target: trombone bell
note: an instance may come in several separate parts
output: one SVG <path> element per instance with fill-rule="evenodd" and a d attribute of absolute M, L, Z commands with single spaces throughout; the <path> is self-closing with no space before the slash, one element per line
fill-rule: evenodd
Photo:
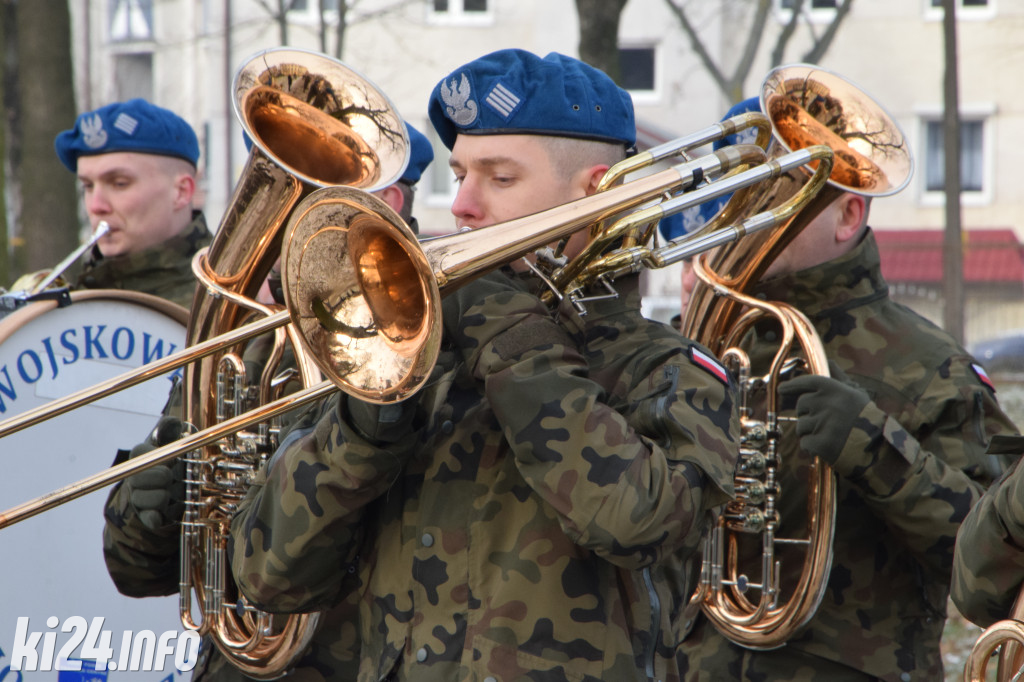
<path fill-rule="evenodd" d="M 282 263 L 286 303 L 290 315 L 320 369 L 348 393 L 367 401 L 382 403 L 406 398 L 421 387 L 436 361 L 441 341 L 440 293 L 431 268 L 413 232 L 389 206 L 374 195 L 347 188 L 332 188 L 311 194 L 295 210 L 284 241 Z"/>

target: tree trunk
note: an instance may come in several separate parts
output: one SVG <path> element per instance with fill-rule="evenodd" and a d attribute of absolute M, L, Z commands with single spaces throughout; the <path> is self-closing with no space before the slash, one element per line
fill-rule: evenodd
<path fill-rule="evenodd" d="M 13 275 L 12 248 L 8 235 L 15 223 L 13 210 L 8 211 L 7 195 L 12 186 L 6 170 L 9 166 L 9 146 L 16 138 L 9 129 L 8 99 L 13 97 L 13 60 L 9 55 L 9 51 L 13 51 L 15 44 L 15 34 L 14 5 L 13 0 L 0 0 L 0 112 L 4 113 L 0 121 L 0 289 L 4 288 L 15 279 Z"/>
<path fill-rule="evenodd" d="M 348 5 L 347 0 L 339 0 L 338 15 L 338 19 L 336 27 L 336 32 L 335 57 L 341 61 L 344 57 L 345 37 L 348 26 L 349 15 L 348 14 Z"/>
<path fill-rule="evenodd" d="M 945 58 L 944 99 L 944 138 L 945 210 L 944 256 L 943 265 L 944 327 L 958 342 L 963 343 L 963 303 L 964 299 L 960 197 L 961 189 L 960 166 L 960 126 L 958 106 L 958 95 L 957 52 L 955 0 L 944 0 L 944 36 Z"/>
<path fill-rule="evenodd" d="M 605 72 L 617 83 L 621 83 L 621 72 L 618 48 L 618 33 L 620 17 L 627 0 L 576 0 L 580 37 L 578 52 L 580 60 Z"/>
<path fill-rule="evenodd" d="M 53 267 L 79 244 L 78 202 L 75 177 L 59 162 L 53 144 L 57 133 L 72 126 L 76 116 L 70 46 L 70 14 L 66 0 L 13 0 L 16 29 L 15 48 L 5 52 L 15 60 L 13 85 L 13 97 L 5 97 L 5 113 L 12 126 L 16 126 L 20 148 L 7 147 L 13 178 L 20 195 L 20 214 L 15 225 L 18 236 L 17 247 L 24 252 L 24 269 L 18 268 L 11 275 Z"/>

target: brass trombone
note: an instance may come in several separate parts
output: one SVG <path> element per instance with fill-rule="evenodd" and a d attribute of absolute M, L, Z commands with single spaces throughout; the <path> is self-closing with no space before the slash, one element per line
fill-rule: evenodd
<path fill-rule="evenodd" d="M 229 345 L 234 345 L 291 323 L 301 330 L 303 343 L 327 356 L 316 360 L 330 379 L 236 417 L 1 513 L 1 529 L 120 480 L 150 466 L 165 462 L 223 436 L 313 402 L 339 389 L 368 401 L 382 403 L 404 399 L 420 388 L 436 358 L 440 336 L 439 302 L 441 293 L 593 223 L 690 184 L 695 177 L 716 177 L 739 167 L 754 166 L 723 186 L 710 185 L 684 194 L 688 207 L 820 159 L 826 176 L 831 157 L 828 148 L 802 150 L 777 161 L 764 162 L 764 151 L 755 145 L 737 145 L 543 212 L 472 231 L 427 240 L 420 244 L 398 215 L 376 197 L 358 189 L 341 186 L 323 188 L 310 194 L 295 209 L 289 224 L 282 263 L 289 309 L 194 345 L 151 364 L 4 421 L 0 423 L 2 437 L 210 355 Z M 672 248 L 697 253 L 752 230 L 751 224 L 724 228 L 719 235 L 698 237 L 692 245 L 676 242 Z M 359 366 L 366 354 L 379 349 L 394 357 L 394 371 L 385 378 Z M 339 274 L 338 255 L 347 230 L 360 250 L 341 255 L 360 266 Z M 760 217 L 756 229 L 771 227 L 772 221 Z M 378 361 L 373 370 L 392 370 Z M 684 203 L 678 201 L 670 210 L 682 210 Z M 495 234 L 503 236 L 501 242 L 490 241 Z M 341 313 L 355 310 L 350 318 Z"/>

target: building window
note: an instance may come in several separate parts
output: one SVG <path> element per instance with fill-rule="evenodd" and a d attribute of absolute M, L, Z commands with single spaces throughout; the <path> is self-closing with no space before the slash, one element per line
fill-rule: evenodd
<path fill-rule="evenodd" d="M 450 152 L 441 141 L 432 124 L 421 126 L 415 123 L 419 129 L 425 133 L 432 145 L 434 152 L 434 159 L 428 167 L 424 176 L 418 184 L 421 192 L 425 191 L 427 205 L 433 207 L 449 207 L 454 200 L 457 190 L 457 185 L 454 180 L 454 176 L 449 164 Z"/>
<path fill-rule="evenodd" d="M 804 0 L 800 8 L 800 14 L 803 19 L 815 23 L 830 22 L 835 18 L 839 0 Z M 793 10 L 796 6 L 796 0 L 775 0 L 776 13 L 780 21 L 788 23 L 791 19 Z"/>
<path fill-rule="evenodd" d="M 651 46 L 641 48 L 620 48 L 619 54 L 621 73 L 621 86 L 630 91 L 654 91 L 656 83 L 655 72 L 655 49 Z"/>
<path fill-rule="evenodd" d="M 995 18 L 995 0 L 956 0 L 956 14 L 958 19 L 973 20 L 984 20 Z M 943 0 L 925 0 L 925 20 L 940 21 L 943 16 Z"/>
<path fill-rule="evenodd" d="M 962 8 L 966 8 L 989 7 L 989 0 L 958 0 L 958 9 Z M 943 7 L 943 0 L 930 0 L 932 7 L 940 9 Z"/>
<path fill-rule="evenodd" d="M 330 17 L 330 21 L 335 21 L 340 0 L 292 0 L 287 7 L 289 19 L 296 22 L 311 23 L 319 21 L 319 11 L 321 6 L 326 16 Z"/>
<path fill-rule="evenodd" d="M 428 7 L 428 22 L 435 24 L 469 24 L 476 25 L 492 23 L 493 19 L 491 3 L 486 0 L 430 0 Z"/>
<path fill-rule="evenodd" d="M 833 10 L 837 8 L 837 0 L 805 0 L 804 6 L 813 10 L 826 9 L 831 9 Z M 780 8 L 786 10 L 792 10 L 797 0 L 780 0 Z"/>
<path fill-rule="evenodd" d="M 463 13 L 484 12 L 488 12 L 488 5 L 487 0 L 432 0 L 433 11 L 439 13 L 448 13 L 459 12 Z"/>
<path fill-rule="evenodd" d="M 153 53 L 126 53 L 114 55 L 114 82 L 116 90 L 116 98 L 120 100 L 126 100 L 139 97 L 152 101 L 154 95 L 153 78 Z"/>
<path fill-rule="evenodd" d="M 981 193 L 985 191 L 985 122 L 982 118 L 974 120 L 961 120 L 960 133 L 961 156 L 960 171 L 961 190 L 966 193 Z M 925 191 L 930 192 L 942 192 L 945 187 L 944 130 L 942 120 L 927 120 L 925 124 Z"/>
<path fill-rule="evenodd" d="M 112 0 L 110 4 L 110 38 L 112 42 L 144 41 L 153 39 L 153 0 Z"/>
<path fill-rule="evenodd" d="M 288 11 L 301 12 L 312 12 L 318 9 L 318 0 L 292 0 L 288 7 Z M 319 5 L 321 5 L 325 11 L 337 11 L 339 0 L 319 0 Z"/>

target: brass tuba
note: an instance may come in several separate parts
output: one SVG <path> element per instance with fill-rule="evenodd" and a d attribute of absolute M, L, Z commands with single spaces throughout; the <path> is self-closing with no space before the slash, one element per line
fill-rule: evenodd
<path fill-rule="evenodd" d="M 312 52 L 282 48 L 263 51 L 248 59 L 235 76 L 232 88 L 235 112 L 252 144 L 248 160 L 211 247 L 197 255 L 192 265 L 201 281 L 191 309 L 187 339 L 189 346 L 236 329 L 252 319 L 269 317 L 276 309 L 255 302 L 257 292 L 280 255 L 285 223 L 297 202 L 316 189 L 340 184 L 374 192 L 399 179 L 408 161 L 408 140 L 404 122 L 389 101 L 370 81 L 338 61 Z M 282 674 L 304 650 L 315 630 L 318 614 L 272 616 L 254 609 L 238 594 L 228 569 L 226 549 L 231 514 L 259 467 L 277 447 L 278 422 L 270 420 L 228 435 L 186 453 L 186 497 L 181 539 L 180 613 L 184 626 L 209 635 L 233 664 L 250 677 L 269 680 Z M 246 343 L 233 343 L 184 368 L 183 401 L 186 422 L 198 429 L 216 425 L 279 398 L 288 382 L 309 386 L 319 381 L 321 375 L 289 328 L 274 330 L 269 360 L 260 377 L 248 377 L 242 356 Z M 280 361 L 290 344 L 296 367 L 282 371 Z M 201 623 L 193 620 L 192 591 L 202 614 Z"/>
<path fill-rule="evenodd" d="M 760 95 L 761 109 L 771 118 L 775 141 L 785 151 L 823 144 L 833 149 L 834 164 L 828 185 L 781 229 L 757 234 L 694 259 L 693 265 L 698 281 L 687 306 L 682 327 L 683 334 L 706 345 L 735 371 L 739 381 L 742 437 L 736 480 L 737 499 L 729 503 L 705 542 L 700 583 L 689 610 L 701 609 L 712 624 L 730 640 L 749 649 L 777 649 L 813 616 L 823 596 L 831 564 L 835 514 L 835 477 L 828 465 L 816 460 L 809 464 L 807 475 L 807 528 L 802 536 L 784 537 L 780 534 L 782 515 L 780 476 L 787 464 L 780 459 L 781 425 L 776 387 L 793 370 L 828 375 L 827 359 L 821 342 L 811 323 L 795 307 L 757 299 L 747 294 L 779 253 L 823 208 L 845 191 L 878 197 L 898 192 L 909 182 L 913 162 L 902 131 L 879 105 L 847 80 L 818 66 L 797 65 L 775 68 L 764 80 Z M 765 366 L 756 365 L 740 345 L 755 324 L 775 319 L 779 346 Z M 795 176 L 746 198 L 751 210 L 778 203 L 805 180 Z M 783 562 L 801 562 L 801 575 L 788 580 L 782 570 Z M 760 566 L 760 576 L 742 574 L 740 563 L 742 559 Z"/>

